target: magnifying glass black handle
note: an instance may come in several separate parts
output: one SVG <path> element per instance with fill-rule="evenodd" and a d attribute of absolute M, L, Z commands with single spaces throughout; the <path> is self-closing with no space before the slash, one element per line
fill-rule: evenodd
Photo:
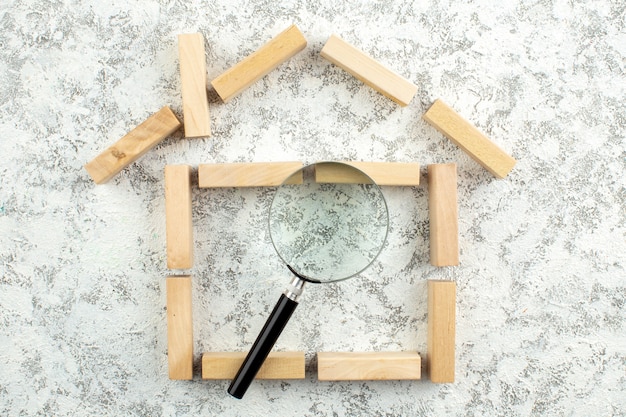
<path fill-rule="evenodd" d="M 233 380 L 228 389 L 228 393 L 236 398 L 241 399 L 258 372 L 290 318 L 293 312 L 299 303 L 291 299 L 283 293 L 280 298 L 269 317 Z"/>

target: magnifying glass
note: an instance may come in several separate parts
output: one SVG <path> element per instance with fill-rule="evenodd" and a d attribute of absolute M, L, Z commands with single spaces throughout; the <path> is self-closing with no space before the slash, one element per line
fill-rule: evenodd
<path fill-rule="evenodd" d="M 269 222 L 270 236 L 276 252 L 294 276 L 281 296 L 228 389 L 230 395 L 241 399 L 273 347 L 296 307 L 305 283 L 327 283 L 340 281 L 356 276 L 371 265 L 383 248 L 387 236 L 389 220 L 387 205 L 381 190 L 367 174 L 348 164 L 333 162 L 321 162 L 300 169 L 287 178 L 275 193 L 270 209 Z"/>

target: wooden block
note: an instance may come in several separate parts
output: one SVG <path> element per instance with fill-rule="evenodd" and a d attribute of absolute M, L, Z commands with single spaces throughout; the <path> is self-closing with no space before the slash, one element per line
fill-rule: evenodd
<path fill-rule="evenodd" d="M 407 106 L 416 94 L 417 90 L 417 86 L 396 73 L 337 36 L 331 35 L 321 51 L 321 56 L 341 68 L 372 88 L 396 102 L 402 106 Z"/>
<path fill-rule="evenodd" d="M 96 184 L 100 184 L 105 183 L 127 166 L 138 159 L 165 138 L 180 128 L 181 124 L 169 107 L 165 106 L 100 154 L 94 159 L 84 166 L 87 171 Z"/>
<path fill-rule="evenodd" d="M 267 43 L 258 50 L 213 80 L 211 84 L 225 103 L 239 94 L 245 89 L 305 48 L 308 43 L 300 31 L 294 24 Z"/>
<path fill-rule="evenodd" d="M 304 379 L 305 375 L 305 357 L 304 352 L 271 352 L 256 375 L 256 379 Z M 231 379 L 235 377 L 238 370 L 246 356 L 246 352 L 211 352 L 209 353 L 204 353 L 202 359 L 202 378 L 214 380 L 217 379 Z"/>
<path fill-rule="evenodd" d="M 170 269 L 186 269 L 193 267 L 193 236 L 192 213 L 192 199 L 190 181 L 191 171 L 191 167 L 187 165 L 166 165 L 165 171 L 166 235 L 167 257 L 167 267 Z"/>
<path fill-rule="evenodd" d="M 433 266 L 454 266 L 459 264 L 458 225 L 457 182 L 457 175 L 456 164 L 434 164 L 428 166 L 429 217 L 430 223 L 430 261 Z"/>
<path fill-rule="evenodd" d="M 430 380 L 436 383 L 453 383 L 455 378 L 455 322 L 456 300 L 456 284 L 452 281 L 444 281 L 428 280 L 428 364 Z"/>
<path fill-rule="evenodd" d="M 214 164 L 204 164 L 200 165 L 198 170 L 199 176 L 199 188 L 205 188 L 234 187 L 252 187 L 277 186 L 283 183 L 290 175 L 294 173 L 304 165 L 300 162 L 271 162 L 269 163 L 236 163 Z M 300 172 L 300 175 L 293 178 L 293 183 L 302 183 L 302 176 Z"/>
<path fill-rule="evenodd" d="M 168 356 L 169 372 L 169 378 L 176 380 L 191 380 L 193 377 L 193 338 L 191 276 L 171 276 L 166 279 L 167 305 Z"/>
<path fill-rule="evenodd" d="M 184 121 L 184 131 L 186 137 L 204 137 L 211 136 L 209 107 L 207 93 L 207 78 L 206 61 L 204 45 L 204 39 L 201 33 L 195 33 L 191 34 L 178 34 L 180 68 Z"/>
<path fill-rule="evenodd" d="M 346 352 L 319 352 L 318 357 L 318 380 L 323 381 L 373 380 L 416 380 L 421 378 L 421 359 L 419 354 L 415 352 L 360 352 L 356 353 Z"/>
<path fill-rule="evenodd" d="M 464 151 L 477 162 L 498 178 L 505 178 L 514 167 L 516 160 L 510 156 L 495 144 L 441 100 L 437 100 L 423 116 L 424 121 L 425 120 Z"/>
<path fill-rule="evenodd" d="M 415 186 L 419 185 L 420 177 L 420 169 L 419 164 L 415 163 L 379 162 L 343 162 L 343 164 L 350 165 L 365 173 L 378 185 L 393 186 Z M 334 164 L 333 163 L 316 165 L 315 173 L 317 182 L 338 183 L 370 183 L 369 179 L 359 173 L 349 169 L 341 164 Z"/>

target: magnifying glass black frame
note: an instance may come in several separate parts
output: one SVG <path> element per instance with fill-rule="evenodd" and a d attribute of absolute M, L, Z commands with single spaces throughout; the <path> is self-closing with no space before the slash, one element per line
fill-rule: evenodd
<path fill-rule="evenodd" d="M 228 393 L 236 398 L 241 399 L 254 379 L 292 315 L 298 304 L 298 299 L 301 294 L 305 283 L 320 283 L 321 281 L 302 275 L 286 262 L 287 267 L 294 275 L 286 290 L 282 294 L 234 378 L 228 389 Z M 371 184 L 378 187 L 368 175 L 351 165 L 337 162 L 320 162 L 309 166 L 301 168 L 289 177 L 284 184 L 289 182 L 293 175 L 312 166 L 318 166 L 322 164 L 336 164 L 343 167 L 347 170 L 358 174 L 363 183 Z M 388 215 L 386 203 L 382 191 L 378 190 L 384 204 L 387 217 L 385 235 L 375 256 L 360 270 L 353 273 L 350 277 L 358 274 L 368 267 L 377 257 L 385 243 L 387 235 Z"/>

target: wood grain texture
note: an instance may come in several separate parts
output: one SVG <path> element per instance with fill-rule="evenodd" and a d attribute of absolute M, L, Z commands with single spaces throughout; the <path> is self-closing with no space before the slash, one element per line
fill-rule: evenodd
<path fill-rule="evenodd" d="M 424 121 L 425 120 L 450 140 L 457 145 L 471 157 L 496 177 L 501 179 L 507 176 L 514 166 L 517 161 L 510 156 L 467 121 L 441 100 L 437 100 L 423 116 Z"/>
<path fill-rule="evenodd" d="M 430 263 L 434 266 L 454 266 L 459 264 L 458 221 L 457 180 L 457 169 L 456 164 L 433 164 L 428 166 L 428 186 L 430 233 Z"/>
<path fill-rule="evenodd" d="M 102 184 L 108 181 L 126 167 L 138 159 L 161 141 L 181 127 L 181 123 L 169 107 L 165 106 L 147 119 L 91 161 L 84 166 L 88 173 L 96 184 Z"/>
<path fill-rule="evenodd" d="M 393 186 L 417 186 L 420 182 L 420 169 L 419 164 L 415 163 L 383 162 L 361 162 L 343 161 L 342 163 L 352 166 L 365 173 L 365 176 L 340 164 L 321 164 L 317 165 L 315 171 L 316 181 L 322 183 L 326 182 L 331 183 L 359 183 L 361 184 L 370 182 L 368 176 L 378 185 Z"/>
<path fill-rule="evenodd" d="M 300 31 L 294 24 L 267 43 L 255 52 L 213 80 L 211 84 L 223 101 L 227 102 L 267 74 L 305 48 L 308 43 Z"/>
<path fill-rule="evenodd" d="M 271 162 L 267 163 L 237 163 L 215 164 L 200 164 L 198 171 L 200 188 L 241 187 L 252 187 L 277 186 L 283 183 L 290 175 L 294 173 L 304 165 L 300 162 Z M 298 176 L 294 176 L 292 183 L 302 183 L 302 172 Z"/>
<path fill-rule="evenodd" d="M 402 106 L 407 106 L 416 94 L 417 90 L 417 86 L 396 73 L 384 65 L 370 57 L 360 50 L 348 43 L 336 35 L 331 35 L 321 51 L 321 56 L 349 73 L 367 85 L 391 99 Z"/>
<path fill-rule="evenodd" d="M 206 137 L 211 135 L 209 107 L 207 92 L 207 80 L 206 59 L 204 45 L 204 39 L 201 33 L 195 33 L 191 34 L 182 34 L 178 35 L 179 52 L 179 61 L 181 80 L 185 137 Z"/>
<path fill-rule="evenodd" d="M 304 379 L 305 375 L 305 357 L 304 352 L 271 352 L 256 375 L 256 379 Z M 245 358 L 247 354 L 246 352 L 210 352 L 203 354 L 202 361 L 202 378 L 214 380 L 219 379 L 231 379 L 235 377 L 238 370 Z"/>
<path fill-rule="evenodd" d="M 166 279 L 168 354 L 169 374 L 169 378 L 175 380 L 189 380 L 193 378 L 193 335 L 192 312 L 192 301 L 191 276 L 171 276 Z"/>
<path fill-rule="evenodd" d="M 444 281 L 428 280 L 428 350 L 427 355 L 430 380 L 436 383 L 452 383 L 455 379 L 455 334 L 456 300 L 456 284 L 452 281 Z"/>
<path fill-rule="evenodd" d="M 193 235 L 192 212 L 192 197 L 190 181 L 191 173 L 191 167 L 187 165 L 167 165 L 164 170 L 165 176 L 165 197 L 166 219 L 166 231 L 167 265 L 168 269 L 187 269 L 193 267 Z"/>
<path fill-rule="evenodd" d="M 416 380 L 421 378 L 421 356 L 415 352 L 319 352 L 318 357 L 318 380 L 323 381 L 372 380 Z"/>

